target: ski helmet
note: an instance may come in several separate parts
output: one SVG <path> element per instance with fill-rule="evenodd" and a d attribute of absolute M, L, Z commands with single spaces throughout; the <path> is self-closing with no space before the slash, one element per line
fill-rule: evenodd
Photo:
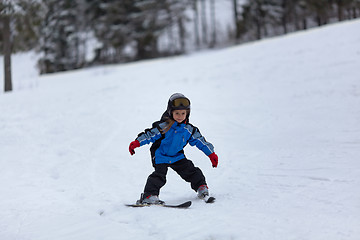
<path fill-rule="evenodd" d="M 167 111 L 170 117 L 171 115 L 172 117 L 172 111 L 177 110 L 189 110 L 190 112 L 190 100 L 182 94 L 180 93 L 175 93 L 170 96 L 168 103 Z"/>

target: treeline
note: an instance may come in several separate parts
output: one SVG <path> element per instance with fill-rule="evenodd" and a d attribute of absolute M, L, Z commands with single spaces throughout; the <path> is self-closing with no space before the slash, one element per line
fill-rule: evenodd
<path fill-rule="evenodd" d="M 41 73 L 50 73 L 81 68 L 88 66 L 133 61 L 179 54 L 195 49 L 207 48 L 240 43 L 323 25 L 328 23 L 360 17 L 360 0 L 254 0 L 250 1 L 230 0 L 90 0 L 0 0 L 0 12 L 1 22 L 0 41 L 2 53 L 6 53 L 5 39 L 11 39 L 11 52 L 24 51 L 34 49 L 41 53 L 39 68 Z M 228 25 L 222 24 L 218 18 L 216 8 L 221 2 L 229 4 L 229 14 L 233 14 L 233 21 Z M 7 23 L 10 28 L 10 37 L 6 28 Z"/>
<path fill-rule="evenodd" d="M 236 39 L 249 41 L 259 39 L 270 36 L 284 34 L 295 31 L 304 30 L 315 26 L 319 26 L 334 22 L 357 18 L 360 16 L 360 0 L 252 0 L 242 6 L 241 12 L 240 16 L 235 9 L 235 15 L 237 20 L 236 29 Z M 238 0 L 232 0 L 235 2 Z"/>

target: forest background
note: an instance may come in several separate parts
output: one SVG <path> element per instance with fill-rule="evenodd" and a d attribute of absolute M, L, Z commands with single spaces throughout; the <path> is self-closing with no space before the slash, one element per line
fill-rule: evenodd
<path fill-rule="evenodd" d="M 18 52 L 35 50 L 39 55 L 38 69 L 40 74 L 72 70 L 97 65 L 120 63 L 183 54 L 208 48 L 219 48 L 293 32 L 344 20 L 360 17 L 360 0 L 257 0 L 253 1 L 241 0 L 87 0 L 0 0 L 0 52 L 5 58 L 5 78 L 10 74 L 11 68 L 10 54 Z M 5 91 L 11 89 L 11 79 L 8 87 L 5 82 Z"/>

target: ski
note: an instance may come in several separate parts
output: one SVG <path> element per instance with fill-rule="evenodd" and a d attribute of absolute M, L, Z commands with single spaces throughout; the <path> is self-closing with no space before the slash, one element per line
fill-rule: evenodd
<path fill-rule="evenodd" d="M 161 204 L 125 204 L 125 206 L 130 207 L 141 207 L 158 206 L 170 208 L 181 208 L 183 209 L 188 208 L 190 207 L 192 203 L 191 201 L 188 201 L 177 205 Z"/>

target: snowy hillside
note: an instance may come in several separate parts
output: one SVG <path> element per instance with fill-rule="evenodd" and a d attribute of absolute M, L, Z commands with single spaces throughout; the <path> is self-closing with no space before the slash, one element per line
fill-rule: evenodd
<path fill-rule="evenodd" d="M 119 240 L 168 239 L 311 240 L 358 240 L 360 233 L 360 24 L 357 20 L 221 50 L 165 59 L 102 67 L 38 77 L 34 75 L 32 55 L 24 55 L 13 59 L 15 92 L 0 95 L 0 240 Z M 185 150 L 187 156 L 204 171 L 212 195 L 218 199 L 215 204 L 207 205 L 197 199 L 190 186 L 169 169 L 167 184 L 163 187 L 160 197 L 168 203 L 178 203 L 192 199 L 193 205 L 187 210 L 154 207 L 138 209 L 127 208 L 123 204 L 135 202 L 142 191 L 147 177 L 152 171 L 148 145 L 138 149 L 133 157 L 128 152 L 128 146 L 137 134 L 159 119 L 166 107 L 168 97 L 175 92 L 182 92 L 192 100 L 191 122 L 199 128 L 208 141 L 212 142 L 219 157 L 219 168 L 213 169 L 209 160 L 202 152 L 189 146 Z"/>

